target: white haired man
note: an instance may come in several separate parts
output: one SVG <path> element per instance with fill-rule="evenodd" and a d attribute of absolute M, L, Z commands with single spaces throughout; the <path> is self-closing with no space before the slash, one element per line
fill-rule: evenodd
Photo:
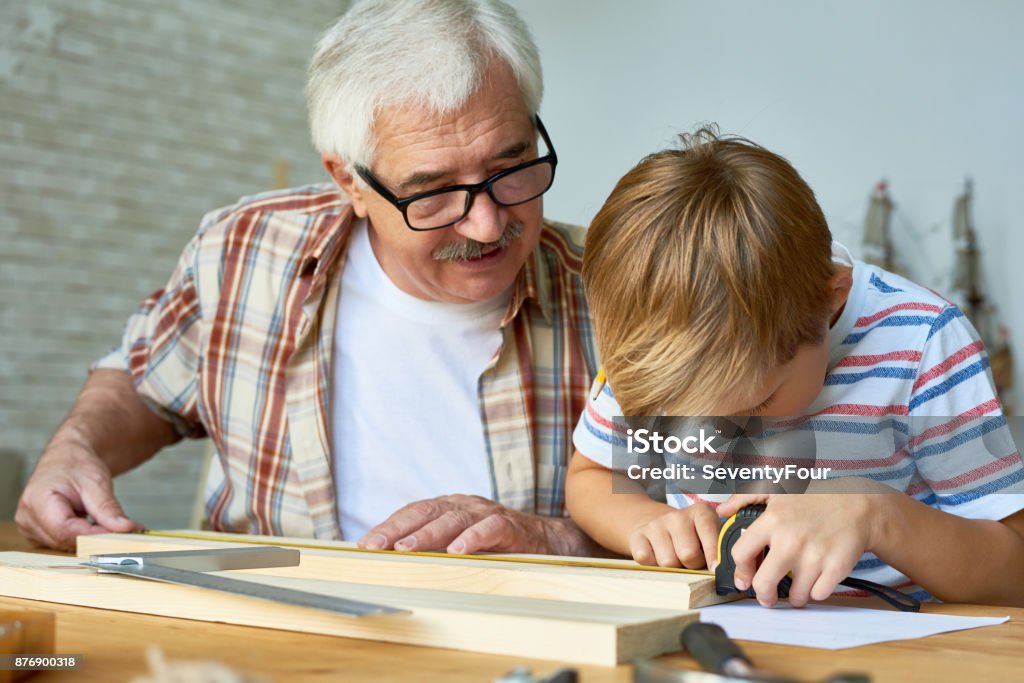
<path fill-rule="evenodd" d="M 40 544 L 68 548 L 78 534 L 136 529 L 114 497 L 111 479 L 183 436 L 210 436 L 218 453 L 207 486 L 206 512 L 212 528 L 252 533 L 356 539 L 365 547 L 472 552 L 484 550 L 582 554 L 591 543 L 564 515 L 563 482 L 575 422 L 598 364 L 580 279 L 582 233 L 543 221 L 541 196 L 553 182 L 556 154 L 537 114 L 542 92 L 539 56 L 523 22 L 501 0 L 368 0 L 353 7 L 321 40 L 310 67 L 307 91 L 313 140 L 334 183 L 258 195 L 207 215 L 166 286 L 151 296 L 129 320 L 120 348 L 97 363 L 69 416 L 51 440 L 22 496 L 16 518 L 23 535 Z"/>

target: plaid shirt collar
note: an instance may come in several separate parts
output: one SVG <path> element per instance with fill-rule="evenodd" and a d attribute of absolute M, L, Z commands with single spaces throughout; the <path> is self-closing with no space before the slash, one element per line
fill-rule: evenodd
<path fill-rule="evenodd" d="M 307 252 L 303 257 L 299 273 L 313 274 L 306 300 L 317 297 L 325 290 L 330 275 L 344 256 L 355 220 L 355 214 L 349 204 L 335 216 L 326 220 L 321 224 L 319 232 L 310 243 Z M 540 248 L 534 248 L 517 275 L 508 307 L 501 323 L 503 328 L 515 319 L 528 299 L 535 302 L 546 322 L 551 323 L 551 305 L 548 268 L 541 257 Z"/>

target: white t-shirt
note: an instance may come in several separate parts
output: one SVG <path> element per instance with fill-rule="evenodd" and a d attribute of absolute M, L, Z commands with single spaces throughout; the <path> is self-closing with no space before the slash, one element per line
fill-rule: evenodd
<path fill-rule="evenodd" d="M 332 399 L 333 465 L 342 538 L 356 540 L 401 507 L 413 501 L 454 493 L 493 497 L 492 477 L 478 399 L 478 380 L 501 346 L 500 324 L 511 292 L 481 303 L 459 304 L 421 300 L 400 290 L 382 270 L 372 250 L 365 218 L 353 226 L 347 262 L 343 270 L 335 339 Z"/>

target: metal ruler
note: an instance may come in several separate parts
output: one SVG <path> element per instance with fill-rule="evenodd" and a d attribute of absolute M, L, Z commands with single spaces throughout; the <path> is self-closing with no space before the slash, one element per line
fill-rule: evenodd
<path fill-rule="evenodd" d="M 274 546 L 260 546 L 252 548 L 234 548 L 191 551 L 178 551 L 91 555 L 90 561 L 81 564 L 95 569 L 100 573 L 112 573 L 155 581 L 189 586 L 296 606 L 329 611 L 351 617 L 409 614 L 408 610 L 343 598 L 274 586 L 207 573 L 226 570 L 297 566 L 301 560 L 298 550 Z"/>

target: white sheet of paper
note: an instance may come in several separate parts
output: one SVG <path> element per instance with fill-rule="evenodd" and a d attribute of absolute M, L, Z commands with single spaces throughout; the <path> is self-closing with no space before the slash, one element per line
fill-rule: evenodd
<path fill-rule="evenodd" d="M 801 609 L 792 608 L 787 603 L 768 609 L 753 601 L 717 605 L 701 609 L 701 620 L 722 626 L 730 638 L 736 639 L 834 650 L 890 641 L 912 639 L 947 632 L 1000 624 L 1008 621 L 1010 617 L 971 617 L 916 613 L 822 605 L 809 605 Z"/>

